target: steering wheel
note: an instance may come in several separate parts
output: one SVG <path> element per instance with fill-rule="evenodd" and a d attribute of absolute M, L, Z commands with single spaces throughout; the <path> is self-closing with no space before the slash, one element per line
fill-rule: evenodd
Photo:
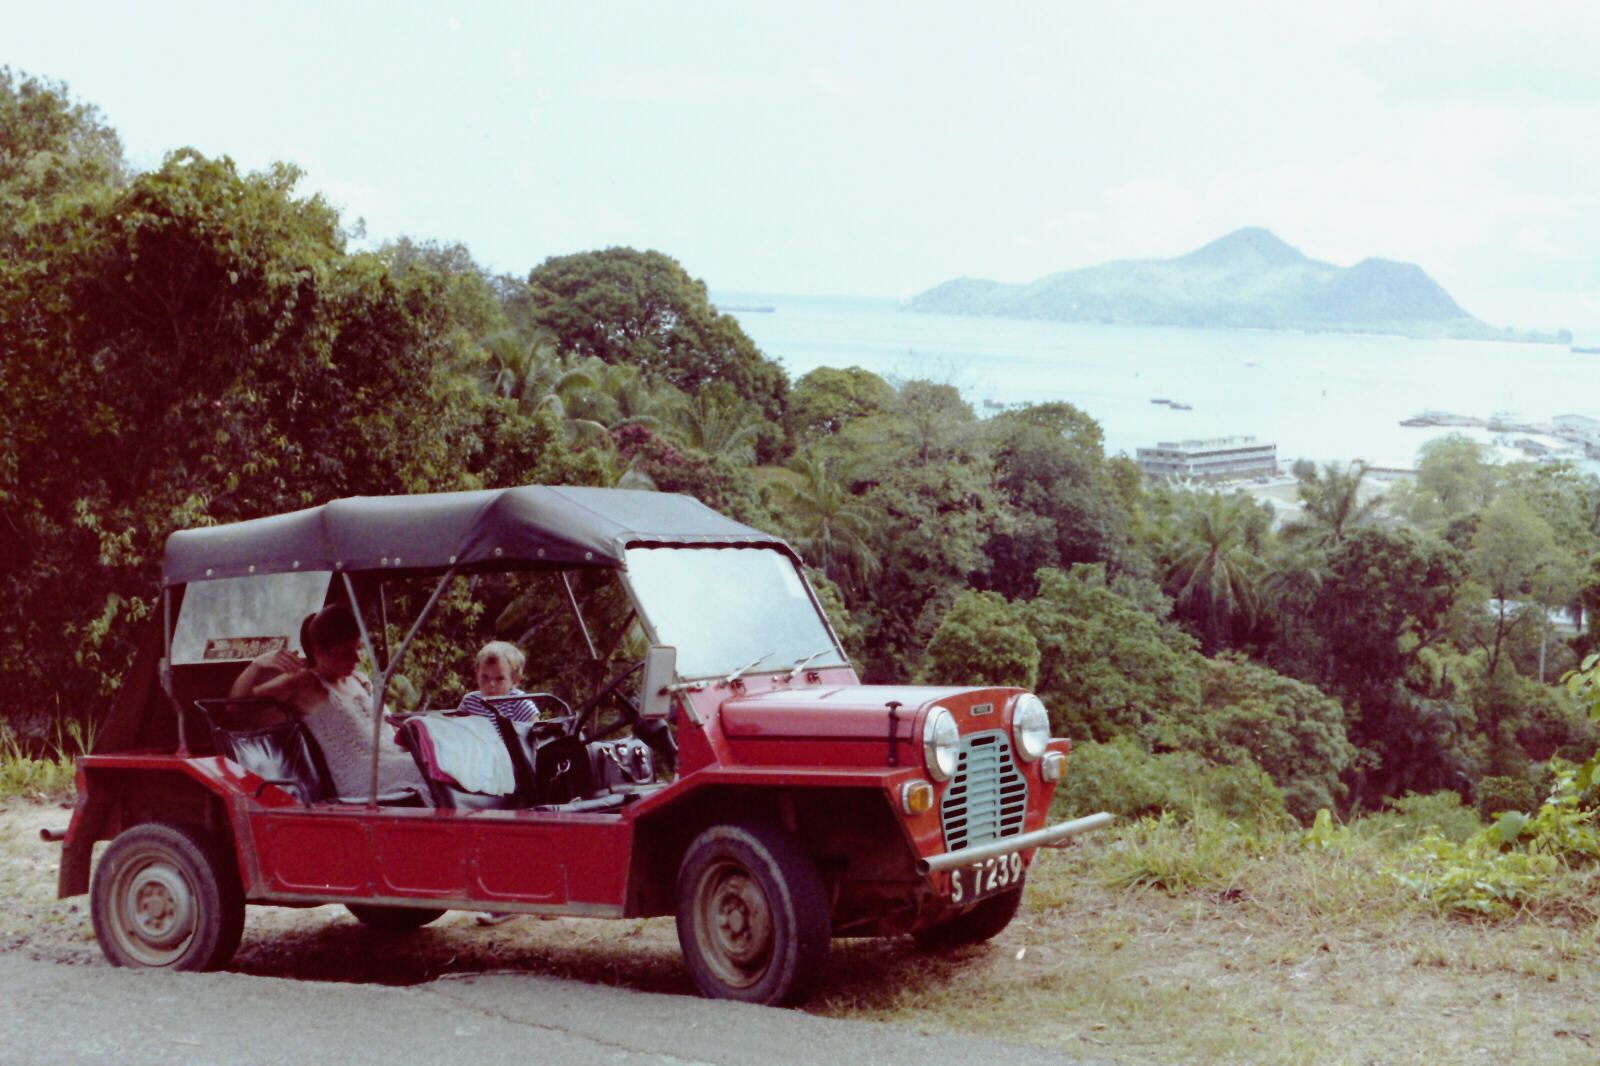
<path fill-rule="evenodd" d="M 586 743 L 607 737 L 639 722 L 644 717 L 638 702 L 621 690 L 623 683 L 646 666 L 642 658 L 616 675 L 595 694 L 576 708 L 569 733 Z M 614 702 L 620 713 L 618 720 L 603 728 L 598 728 L 598 712 L 609 702 Z"/>

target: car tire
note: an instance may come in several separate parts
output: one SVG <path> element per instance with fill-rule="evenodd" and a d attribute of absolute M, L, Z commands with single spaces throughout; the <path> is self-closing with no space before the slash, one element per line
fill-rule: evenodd
<path fill-rule="evenodd" d="M 706 996 L 769 1005 L 802 1002 L 825 968 L 830 948 L 831 918 L 827 893 L 815 864 L 791 834 L 767 822 L 713 825 L 695 837 L 680 866 L 676 894 L 677 931 L 686 964 L 699 990 Z"/>
<path fill-rule="evenodd" d="M 997 935 L 1008 926 L 1018 911 L 1023 893 L 1023 886 L 1017 887 L 979 902 L 966 912 L 914 933 L 913 937 L 921 949 L 928 951 L 940 951 L 987 941 Z"/>
<path fill-rule="evenodd" d="M 353 903 L 345 905 L 350 914 L 364 925 L 375 930 L 392 933 L 401 933 L 414 931 L 438 919 L 447 912 L 443 909 Z"/>
<path fill-rule="evenodd" d="M 91 887 L 91 914 L 96 937 L 107 959 L 116 966 L 208 971 L 225 965 L 239 946 L 244 920 L 244 900 L 234 859 L 214 838 L 195 825 L 156 822 L 137 825 L 123 832 L 110 843 L 96 868 Z"/>

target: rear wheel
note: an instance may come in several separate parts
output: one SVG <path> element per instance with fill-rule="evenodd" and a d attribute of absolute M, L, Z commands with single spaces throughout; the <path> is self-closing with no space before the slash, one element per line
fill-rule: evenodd
<path fill-rule="evenodd" d="M 677 929 L 687 968 L 705 996 L 772 1005 L 802 1001 L 825 968 L 830 946 L 831 920 L 826 890 L 814 863 L 791 835 L 773 824 L 751 823 L 712 826 L 694 840 L 683 859 L 677 882 Z"/>
<path fill-rule="evenodd" d="M 346 909 L 362 924 L 376 930 L 398 933 L 414 931 L 434 921 L 446 913 L 444 909 L 365 904 L 346 904 Z"/>
<path fill-rule="evenodd" d="M 981 901 L 967 912 L 912 934 L 918 945 L 925 950 L 936 951 L 984 942 L 996 936 L 1008 926 L 1018 911 L 1023 892 L 1021 885 L 1013 889 Z"/>
<path fill-rule="evenodd" d="M 148 823 L 128 829 L 112 841 L 96 869 L 91 888 L 91 912 L 96 936 L 106 957 L 113 965 L 207 971 L 224 965 L 238 948 L 244 920 L 243 895 L 233 857 L 199 827 L 184 824 Z"/>

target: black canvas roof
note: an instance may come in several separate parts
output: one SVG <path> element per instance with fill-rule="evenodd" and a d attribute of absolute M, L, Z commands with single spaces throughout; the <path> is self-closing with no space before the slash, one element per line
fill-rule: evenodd
<path fill-rule="evenodd" d="M 163 573 L 166 584 L 298 570 L 359 571 L 398 571 L 596 566 L 621 567 L 626 547 L 644 544 L 679 545 L 687 544 L 772 545 L 790 551 L 779 538 L 733 521 L 688 496 L 641 491 L 559 486 L 524 486 L 504 489 L 382 497 L 354 497 L 287 514 L 172 533 L 166 544 Z"/>

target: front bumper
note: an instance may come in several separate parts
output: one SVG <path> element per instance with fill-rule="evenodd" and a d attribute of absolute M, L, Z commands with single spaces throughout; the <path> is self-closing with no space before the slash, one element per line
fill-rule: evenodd
<path fill-rule="evenodd" d="M 981 845 L 920 859 L 916 863 L 917 872 L 922 875 L 949 870 L 1020 851 L 1043 846 L 1062 846 L 1074 836 L 1109 825 L 1114 816 L 1104 811 L 1093 814 L 1033 831 L 1003 838 Z"/>

